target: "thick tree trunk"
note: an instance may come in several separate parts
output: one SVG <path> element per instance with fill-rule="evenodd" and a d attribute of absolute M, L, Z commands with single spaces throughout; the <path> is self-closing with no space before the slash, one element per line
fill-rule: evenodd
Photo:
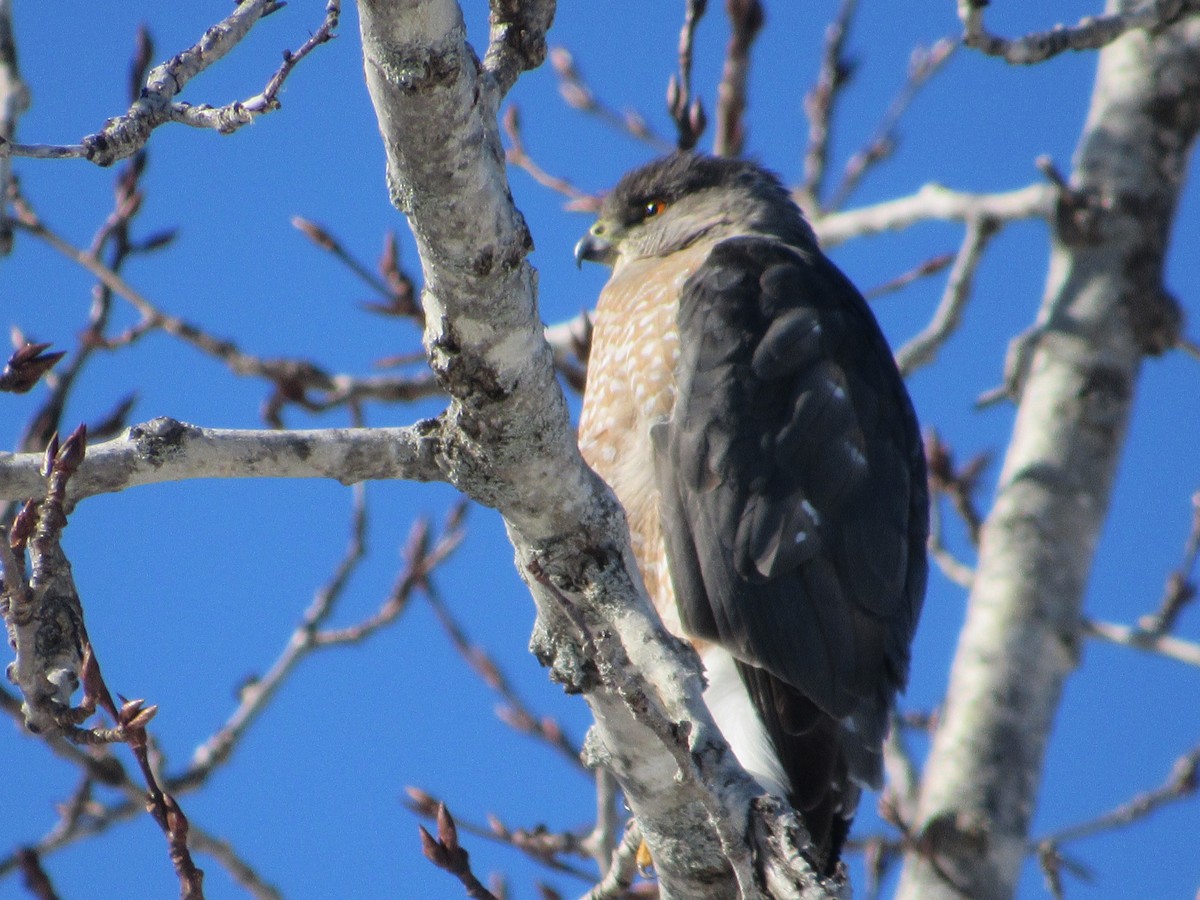
<path fill-rule="evenodd" d="M 1200 116 L 1200 22 L 1194 17 L 1156 35 L 1133 31 L 1101 52 L 1090 114 L 1079 145 L 1070 195 L 1060 204 L 1045 294 L 995 505 L 983 531 L 978 568 L 954 665 L 944 715 L 923 780 L 917 824 L 933 857 L 912 854 L 907 861 L 898 896 L 910 900 L 1012 897 L 1027 853 L 1028 834 L 1047 743 L 1065 680 L 1079 658 L 1081 607 L 1094 550 L 1107 513 L 1114 476 L 1126 432 L 1142 355 L 1169 347 L 1179 329 L 1179 311 L 1161 283 L 1171 223 Z"/>

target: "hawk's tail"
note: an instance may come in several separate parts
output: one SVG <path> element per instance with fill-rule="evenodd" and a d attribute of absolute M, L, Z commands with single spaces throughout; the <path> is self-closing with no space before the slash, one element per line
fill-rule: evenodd
<path fill-rule="evenodd" d="M 851 757 L 855 748 L 846 745 L 845 725 L 824 712 L 794 688 L 764 670 L 738 661 L 738 671 L 768 733 L 791 787 L 787 800 L 801 815 L 819 857 L 814 861 L 823 875 L 834 874 L 862 790 L 851 776 Z"/>

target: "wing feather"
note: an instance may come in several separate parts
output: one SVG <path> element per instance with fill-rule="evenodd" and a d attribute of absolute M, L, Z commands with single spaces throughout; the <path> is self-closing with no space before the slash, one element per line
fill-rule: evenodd
<path fill-rule="evenodd" d="M 885 341 L 863 299 L 846 278 L 819 252 L 798 250 L 770 238 L 748 237 L 722 241 L 684 286 L 678 317 L 681 354 L 676 368 L 677 398 L 672 417 L 655 431 L 656 467 L 673 582 L 684 628 L 692 635 L 722 644 L 757 675 L 751 692 L 778 710 L 776 726 L 789 733 L 813 729 L 813 707 L 844 726 L 845 758 L 854 780 L 876 783 L 888 709 L 907 678 L 908 650 L 924 590 L 927 505 L 923 455 L 915 416 Z"/>

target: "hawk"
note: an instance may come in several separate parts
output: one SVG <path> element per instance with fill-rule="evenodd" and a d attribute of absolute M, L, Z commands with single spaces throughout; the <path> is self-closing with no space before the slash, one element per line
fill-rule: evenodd
<path fill-rule="evenodd" d="M 912 638 L 925 591 L 928 503 L 924 455 L 915 413 L 887 343 L 860 292 L 819 250 L 813 231 L 776 176 L 749 162 L 678 153 L 627 174 L 605 199 L 598 220 L 575 248 L 576 259 L 608 263 L 613 271 L 598 300 L 578 442 L 586 461 L 609 483 L 626 512 L 635 556 L 648 593 L 668 630 L 694 645 L 706 670 L 705 702 L 739 762 L 764 790 L 787 799 L 805 820 L 824 872 L 833 873 L 863 786 L 879 787 L 889 713 L 907 678 Z"/>

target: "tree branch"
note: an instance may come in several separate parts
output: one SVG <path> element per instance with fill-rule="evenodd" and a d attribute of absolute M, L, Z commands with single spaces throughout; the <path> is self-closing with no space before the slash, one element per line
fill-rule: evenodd
<path fill-rule="evenodd" d="M 205 429 L 163 417 L 132 427 L 116 439 L 89 447 L 87 455 L 68 485 L 71 504 L 86 497 L 142 485 L 199 478 L 275 477 L 280 478 L 333 478 L 344 484 L 373 479 L 445 480 L 436 460 L 435 424 L 428 422 L 405 428 L 362 428 L 280 431 Z M 22 500 L 40 493 L 42 454 L 0 454 L 0 499 Z"/>
<path fill-rule="evenodd" d="M 1154 32 L 1200 10 L 1200 4 L 1192 0 L 1149 0 L 1131 9 L 1102 16 L 1084 18 L 1074 27 L 1055 26 L 1051 31 L 1032 33 L 1016 39 L 1006 39 L 990 34 L 983 25 L 983 14 L 987 0 L 958 0 L 958 14 L 964 26 L 963 43 L 988 55 L 1001 57 L 1011 64 L 1025 65 L 1039 63 L 1068 50 L 1092 50 L 1107 46 L 1131 30 L 1142 29 Z"/>
<path fill-rule="evenodd" d="M 1082 135 L 1071 185 L 1080 196 L 1107 198 L 1087 232 L 1073 227 L 1069 216 L 1058 216 L 1037 342 L 1034 347 L 994 505 L 983 532 L 966 622 L 955 657 L 943 721 L 935 738 L 921 790 L 918 827 L 923 854 L 909 853 L 898 896 L 903 900 L 960 900 L 963 893 L 979 900 L 1011 898 L 1024 860 L 1045 748 L 1066 679 L 1078 662 L 1082 599 L 1128 424 L 1142 357 L 1157 346 L 1146 339 L 1148 324 L 1179 318 L 1161 280 L 1172 220 L 1200 119 L 1200 21 L 1192 20 L 1156 36 L 1132 31 L 1102 51 L 1090 114 Z"/>

